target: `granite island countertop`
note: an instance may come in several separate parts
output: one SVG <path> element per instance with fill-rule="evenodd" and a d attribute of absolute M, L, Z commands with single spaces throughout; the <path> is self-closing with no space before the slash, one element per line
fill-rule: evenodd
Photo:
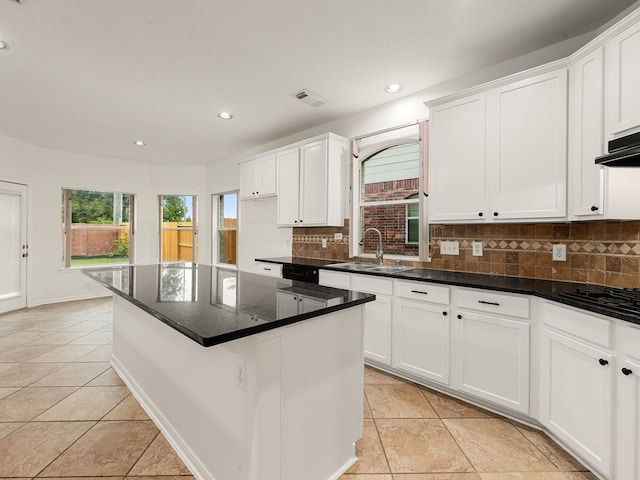
<path fill-rule="evenodd" d="M 319 316 L 375 300 L 374 295 L 333 288 L 204 265 L 180 264 L 165 264 L 115 267 L 83 270 L 84 274 L 98 282 L 126 300 L 205 347 L 223 343 Z M 281 307 L 292 297 L 308 299 L 301 311 Z"/>
<path fill-rule="evenodd" d="M 579 288 L 600 286 L 580 283 L 495 275 L 441 270 L 425 268 L 408 268 L 404 271 L 389 273 L 366 270 L 355 271 L 340 265 L 346 261 L 336 260 L 307 259 L 300 257 L 278 257 L 276 258 L 257 258 L 258 261 L 284 264 L 288 263 L 296 265 L 310 265 L 329 270 L 387 277 L 474 288 L 529 295 L 535 296 L 574 307 L 633 323 L 640 324 L 640 315 L 626 314 L 611 310 L 603 305 L 594 305 L 563 296 L 565 293 L 574 291 Z"/>

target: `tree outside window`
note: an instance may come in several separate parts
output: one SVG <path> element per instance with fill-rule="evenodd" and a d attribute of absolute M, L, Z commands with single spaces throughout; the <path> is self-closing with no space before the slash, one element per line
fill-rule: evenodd
<path fill-rule="evenodd" d="M 161 263 L 175 262 L 196 263 L 198 246 L 197 237 L 198 230 L 197 215 L 197 196 L 181 195 L 160 195 L 159 199 L 161 224 L 160 247 L 160 259 Z"/>

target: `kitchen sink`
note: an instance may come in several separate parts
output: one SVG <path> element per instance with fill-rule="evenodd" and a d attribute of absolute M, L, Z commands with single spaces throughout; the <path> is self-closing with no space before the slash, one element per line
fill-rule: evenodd
<path fill-rule="evenodd" d="M 329 266 L 333 267 L 337 267 L 354 271 L 368 270 L 378 266 L 376 264 L 364 263 L 346 262 L 348 263 L 332 264 Z"/>
<path fill-rule="evenodd" d="M 388 273 L 397 273 L 410 271 L 415 269 L 415 267 L 401 266 L 396 266 L 384 265 L 382 266 L 377 266 L 373 268 L 367 270 L 373 272 Z"/>
<path fill-rule="evenodd" d="M 353 271 L 365 271 L 383 273 L 396 273 L 408 271 L 415 270 L 415 267 L 403 266 L 381 265 L 368 263 L 364 263 L 346 262 L 348 263 L 333 264 L 329 266 L 334 267 L 338 267 L 346 270 Z"/>

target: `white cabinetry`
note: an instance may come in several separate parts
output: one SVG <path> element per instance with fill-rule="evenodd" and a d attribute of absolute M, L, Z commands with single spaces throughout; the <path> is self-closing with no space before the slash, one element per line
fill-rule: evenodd
<path fill-rule="evenodd" d="M 599 47 L 576 60 L 570 69 L 569 136 L 569 186 L 570 218 L 576 220 L 605 219 L 640 219 L 640 191 L 637 187 L 640 183 L 640 170 L 603 167 L 595 163 L 594 159 L 606 151 L 603 120 L 605 108 L 604 95 L 604 47 Z"/>
<path fill-rule="evenodd" d="M 521 80 L 475 89 L 476 93 L 444 103 L 431 104 L 429 174 L 429 220 L 435 223 L 540 220 L 558 219 L 566 216 L 567 100 L 567 69 L 562 68 L 535 75 L 521 76 Z"/>
<path fill-rule="evenodd" d="M 240 164 L 240 199 L 258 198 L 272 196 L 276 194 L 276 158 L 275 154 L 269 154 Z"/>
<path fill-rule="evenodd" d="M 488 144 L 487 155 L 491 162 L 492 169 L 488 171 L 488 179 L 493 184 L 489 187 L 491 202 L 490 215 L 497 219 L 531 219 L 564 217 L 566 213 L 567 115 L 567 69 L 558 70 L 532 77 L 491 90 L 487 95 L 488 124 L 487 128 Z"/>
<path fill-rule="evenodd" d="M 610 321 L 571 309 L 544 302 L 540 352 L 540 420 L 545 427 L 606 477 L 611 476 L 611 460 L 613 433 L 612 412 L 614 359 L 609 348 L 612 344 L 612 325 Z"/>
<path fill-rule="evenodd" d="M 275 277 L 282 278 L 282 264 L 276 264 L 267 262 L 263 262 L 255 261 L 255 273 L 262 274 L 262 275 L 271 276 Z"/>
<path fill-rule="evenodd" d="M 304 292 L 296 291 L 295 289 L 287 290 L 283 289 L 276 292 L 277 302 L 277 319 L 286 318 L 327 307 L 337 302 L 329 300 L 324 300 L 304 295 Z"/>
<path fill-rule="evenodd" d="M 614 137 L 618 137 L 623 132 L 640 127 L 640 91 L 638 87 L 640 83 L 640 32 L 640 21 L 628 26 L 605 44 L 606 98 L 606 110 L 605 123 L 607 141 Z"/>
<path fill-rule="evenodd" d="M 351 274 L 351 289 L 357 291 L 368 293 L 376 295 L 376 301 L 365 304 L 364 339 L 364 358 L 383 365 L 391 365 L 391 341 L 392 307 L 393 280 L 390 278 Z"/>
<path fill-rule="evenodd" d="M 429 145 L 430 152 L 429 177 L 429 221 L 433 223 L 452 221 L 472 221 L 481 220 L 486 216 L 487 208 L 486 175 L 486 119 L 485 94 L 483 93 L 435 106 L 431 110 Z"/>
<path fill-rule="evenodd" d="M 617 339 L 623 342 L 621 360 L 616 366 L 617 400 L 617 423 L 616 474 L 615 478 L 619 480 L 634 480 L 640 478 L 640 429 L 640 327 L 624 326 L 619 325 L 617 329 Z"/>
<path fill-rule="evenodd" d="M 420 282 L 411 282 L 400 280 L 394 280 L 395 293 L 392 332 L 393 346 L 392 363 L 393 367 L 427 379 L 448 385 L 449 381 L 450 333 L 449 288 Z"/>
<path fill-rule="evenodd" d="M 471 290 L 461 289 L 456 292 L 456 314 L 453 320 L 453 366 L 452 385 L 459 390 L 526 414 L 529 410 L 529 301 L 527 297 L 495 293 L 481 290 Z"/>
<path fill-rule="evenodd" d="M 330 134 L 277 153 L 277 187 L 278 191 L 277 212 L 277 222 L 279 226 L 342 226 L 344 222 L 344 185 L 343 181 L 346 162 L 347 143 L 346 139 Z"/>

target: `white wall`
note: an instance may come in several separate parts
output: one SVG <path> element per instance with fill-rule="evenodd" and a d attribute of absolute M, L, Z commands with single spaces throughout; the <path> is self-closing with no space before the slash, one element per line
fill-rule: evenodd
<path fill-rule="evenodd" d="M 158 263 L 159 220 L 157 194 L 198 194 L 202 199 L 206 197 L 206 167 L 202 165 L 173 167 L 169 166 L 160 167 L 134 162 L 94 156 L 38 147 L 6 136 L 0 136 L 0 178 L 28 185 L 28 239 L 29 245 L 27 302 L 29 306 L 90 297 L 106 294 L 106 290 L 76 270 L 64 270 L 60 267 L 63 248 L 61 217 L 61 188 L 69 188 L 119 191 L 136 194 L 137 206 L 136 260 L 138 264 Z M 200 207 L 202 232 L 210 231 L 210 204 L 206 201 Z M 201 262 L 210 263 L 208 235 L 200 235 L 203 240 Z"/>

